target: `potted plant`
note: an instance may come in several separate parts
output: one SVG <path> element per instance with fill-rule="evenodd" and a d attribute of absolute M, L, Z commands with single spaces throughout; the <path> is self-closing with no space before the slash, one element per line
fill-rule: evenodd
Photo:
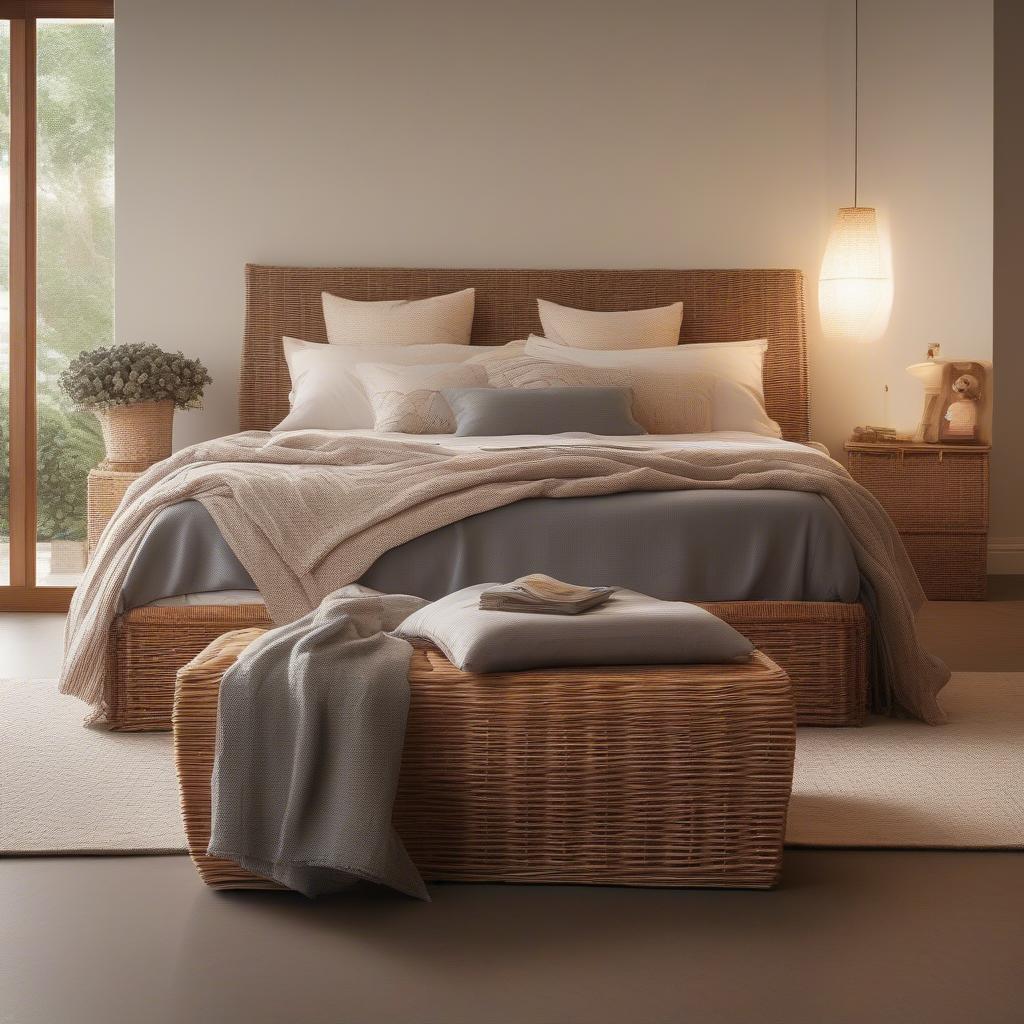
<path fill-rule="evenodd" d="M 98 348 L 78 354 L 60 376 L 60 387 L 75 406 L 95 413 L 101 425 L 106 455 L 105 468 L 138 472 L 169 456 L 171 451 L 174 408 L 187 409 L 197 407 L 211 378 L 201 361 L 185 357 L 181 352 L 169 353 L 152 344 L 125 344 Z"/>

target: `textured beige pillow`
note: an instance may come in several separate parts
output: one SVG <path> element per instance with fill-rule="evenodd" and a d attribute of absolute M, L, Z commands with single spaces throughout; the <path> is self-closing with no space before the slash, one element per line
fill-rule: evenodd
<path fill-rule="evenodd" d="M 588 386 L 632 387 L 632 379 L 629 371 L 622 368 L 594 368 L 566 362 L 562 363 L 524 355 L 492 362 L 485 366 L 491 386 L 497 388 L 534 388 Z"/>
<path fill-rule="evenodd" d="M 454 293 L 416 300 L 361 301 L 349 299 L 322 292 L 322 302 L 328 342 L 333 345 L 369 345 L 470 344 L 476 291 L 470 288 Z"/>
<path fill-rule="evenodd" d="M 600 350 L 661 348 L 678 345 L 683 311 L 682 301 L 665 307 L 627 311 L 605 312 L 582 310 L 561 306 L 546 300 L 538 299 L 538 309 L 545 337 L 556 344 L 577 348 Z"/>
<path fill-rule="evenodd" d="M 469 361 L 476 363 L 484 363 L 523 356 L 529 339 L 512 340 L 502 345 L 495 345 L 473 346 L 474 354 Z"/>
<path fill-rule="evenodd" d="M 381 346 L 347 346 L 305 342 L 297 339 L 283 338 L 283 349 L 292 382 L 289 414 L 274 430 L 372 428 L 374 415 L 354 374 L 355 366 L 365 363 L 434 364 L 475 360 L 479 351 L 472 346 L 453 345 Z"/>
<path fill-rule="evenodd" d="M 623 368 L 661 374 L 711 374 L 715 381 L 711 430 L 751 432 L 765 436 L 781 437 L 781 430 L 765 411 L 762 383 L 762 366 L 767 345 L 766 340 L 718 343 L 690 343 L 657 350 L 588 351 L 555 344 L 547 339 L 531 336 L 526 347 L 526 354 L 533 357 L 597 368 Z"/>
<path fill-rule="evenodd" d="M 455 417 L 441 390 L 451 387 L 489 387 L 485 365 L 466 362 L 401 366 L 385 364 L 359 364 L 354 371 L 362 386 L 374 414 L 374 430 L 418 434 L 454 433 Z"/>
<path fill-rule="evenodd" d="M 486 365 L 489 383 L 496 388 L 603 387 L 630 387 L 633 394 L 632 408 L 635 419 L 651 434 L 707 433 L 711 428 L 714 381 L 710 375 L 656 372 L 634 367 L 599 368 L 570 363 L 560 363 L 528 356 L 497 361 Z"/>

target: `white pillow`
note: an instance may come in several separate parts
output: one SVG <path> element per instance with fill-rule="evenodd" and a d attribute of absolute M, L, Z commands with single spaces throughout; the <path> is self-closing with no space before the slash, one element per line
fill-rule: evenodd
<path fill-rule="evenodd" d="M 489 388 L 486 365 L 465 361 L 460 363 L 397 366 L 392 364 L 359 364 L 355 371 L 374 413 L 374 427 L 377 431 L 416 434 L 454 433 L 457 423 L 449 403 L 441 392 L 447 388 Z"/>
<path fill-rule="evenodd" d="M 359 362 L 388 362 L 400 365 L 421 363 L 470 361 L 476 363 L 520 357 L 525 354 L 527 339 L 516 340 L 500 345 L 483 345 L 469 346 L 446 344 L 409 346 L 375 345 L 328 345 L 296 339 L 285 336 L 282 340 L 284 357 L 294 384 L 295 373 L 293 367 L 295 357 L 301 354 L 314 353 L 324 362 L 343 362 L 351 356 L 356 359 L 352 366 Z"/>
<path fill-rule="evenodd" d="M 632 391 L 632 416 L 651 434 L 683 434 L 708 432 L 711 428 L 714 390 L 717 378 L 709 374 L 687 374 L 628 367 L 595 367 L 559 360 L 547 360 L 529 356 L 494 361 L 486 364 L 490 387 L 526 389 L 578 387 L 627 387 Z"/>
<path fill-rule="evenodd" d="M 546 339 L 559 345 L 592 350 L 643 349 L 678 345 L 683 311 L 682 301 L 665 307 L 628 311 L 604 312 L 582 310 L 561 306 L 547 300 L 537 299 L 538 310 Z"/>
<path fill-rule="evenodd" d="M 292 383 L 290 413 L 273 430 L 323 429 L 342 430 L 374 427 L 374 415 L 354 371 L 358 364 L 385 361 L 400 365 L 468 361 L 482 359 L 481 347 L 458 345 L 375 346 L 336 346 L 284 338 L 283 348 Z"/>
<path fill-rule="evenodd" d="M 380 345 L 403 346 L 430 344 L 470 344 L 476 290 L 470 288 L 454 293 L 416 300 L 361 301 L 349 299 L 322 292 L 322 302 L 328 342 L 333 345 Z"/>
<path fill-rule="evenodd" d="M 767 340 L 683 344 L 670 348 L 644 350 L 588 351 L 555 344 L 548 339 L 530 336 L 526 348 L 526 355 L 596 367 L 631 368 L 675 374 L 710 374 L 716 377 L 712 402 L 711 431 L 743 431 L 776 437 L 781 436 L 781 428 L 765 411 L 763 393 L 763 361 Z"/>
<path fill-rule="evenodd" d="M 508 342 L 502 345 L 483 346 L 483 345 L 472 347 L 475 354 L 470 361 L 476 363 L 487 363 L 512 358 L 523 357 L 528 339 L 521 339 Z"/>

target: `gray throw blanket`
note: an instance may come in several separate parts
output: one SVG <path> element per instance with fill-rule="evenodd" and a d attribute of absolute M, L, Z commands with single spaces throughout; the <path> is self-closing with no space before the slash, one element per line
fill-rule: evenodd
<path fill-rule="evenodd" d="M 212 781 L 212 832 L 208 851 L 311 897 L 340 890 L 361 879 L 384 884 L 421 899 L 429 899 L 423 882 L 390 821 L 397 789 L 409 702 L 408 672 L 412 648 L 407 642 L 386 633 L 427 602 L 411 596 L 383 595 L 354 584 L 328 596 L 316 611 L 255 641 L 225 674 L 220 687 L 215 763 Z"/>

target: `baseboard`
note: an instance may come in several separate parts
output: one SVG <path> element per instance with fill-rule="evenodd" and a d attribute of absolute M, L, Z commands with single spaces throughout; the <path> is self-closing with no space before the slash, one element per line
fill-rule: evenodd
<path fill-rule="evenodd" d="M 1024 574 L 1024 537 L 990 537 L 988 546 L 987 570 L 989 575 Z"/>

